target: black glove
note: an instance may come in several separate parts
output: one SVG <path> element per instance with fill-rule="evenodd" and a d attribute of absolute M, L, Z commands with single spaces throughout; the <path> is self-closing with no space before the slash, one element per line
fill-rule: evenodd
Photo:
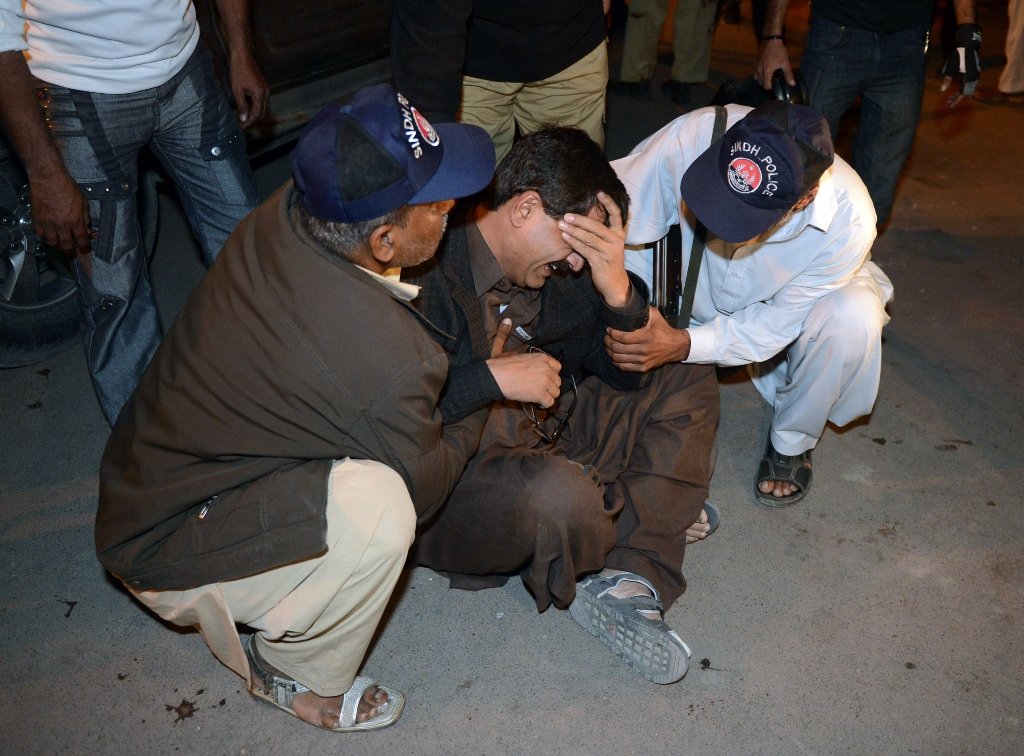
<path fill-rule="evenodd" d="M 980 77 L 980 64 L 981 28 L 976 24 L 959 24 L 956 29 L 955 38 L 956 49 L 952 52 L 941 70 L 941 74 L 945 77 L 954 78 L 962 74 L 963 78 L 962 92 L 965 97 L 973 95 Z"/>

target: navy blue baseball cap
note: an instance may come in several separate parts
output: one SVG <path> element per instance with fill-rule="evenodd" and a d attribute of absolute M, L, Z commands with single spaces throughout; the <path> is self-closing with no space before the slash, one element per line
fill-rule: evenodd
<path fill-rule="evenodd" d="M 758 236 L 782 218 L 818 181 L 834 160 L 833 145 L 827 121 L 809 107 L 770 100 L 756 108 L 726 131 L 721 140 L 704 151 L 685 172 L 681 181 L 681 193 L 686 205 L 711 233 L 729 242 L 744 242 Z"/>
<path fill-rule="evenodd" d="M 349 223 L 375 219 L 404 205 L 458 198 L 476 193 L 488 184 L 494 172 L 495 152 L 490 136 L 478 126 L 450 123 L 433 126 L 408 100 L 387 83 L 361 89 L 348 104 L 331 103 L 321 109 L 303 130 L 292 156 L 295 184 L 307 209 L 313 216 L 327 221 Z"/>

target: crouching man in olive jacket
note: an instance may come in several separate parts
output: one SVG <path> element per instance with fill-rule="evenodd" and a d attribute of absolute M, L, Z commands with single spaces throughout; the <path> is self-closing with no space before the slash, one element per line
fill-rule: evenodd
<path fill-rule="evenodd" d="M 417 524 L 438 510 L 478 446 L 483 420 L 479 414 L 445 426 L 436 405 L 447 375 L 447 359 L 409 303 L 419 290 L 382 275 L 387 269 L 418 264 L 434 255 L 455 199 L 485 187 L 495 166 L 493 148 L 483 129 L 451 123 L 434 128 L 397 91 L 381 85 L 362 90 L 348 106 L 329 105 L 307 126 L 294 153 L 294 178 L 243 220 L 173 326 L 115 426 L 103 457 L 96 541 L 100 561 L 144 604 L 173 624 L 197 627 L 216 657 L 246 680 L 251 693 L 314 725 L 338 731 L 384 727 L 398 720 L 405 696 L 356 674 L 403 566 Z M 255 630 L 243 648 L 236 622 Z"/>

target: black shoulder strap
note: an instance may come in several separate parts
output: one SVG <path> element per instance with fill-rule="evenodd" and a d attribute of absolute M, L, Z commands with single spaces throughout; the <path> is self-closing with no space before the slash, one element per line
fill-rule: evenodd
<path fill-rule="evenodd" d="M 682 290 L 682 301 L 679 312 L 675 320 L 675 327 L 684 329 L 688 327 L 694 301 L 698 276 L 705 249 L 707 229 L 698 219 L 694 232 L 688 263 L 685 283 Z M 715 120 L 713 134 L 709 147 L 717 142 L 723 135 L 726 127 L 727 113 L 725 106 L 716 105 Z M 681 234 L 677 234 L 677 249 L 670 249 L 670 255 L 677 260 L 673 267 L 681 272 Z"/>

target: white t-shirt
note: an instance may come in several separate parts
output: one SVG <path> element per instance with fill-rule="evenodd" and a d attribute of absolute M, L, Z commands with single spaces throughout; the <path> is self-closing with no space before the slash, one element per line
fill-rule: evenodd
<path fill-rule="evenodd" d="M 869 258 L 875 235 L 876 216 L 869 195 L 857 173 L 838 156 L 832 167 L 822 176 L 817 196 L 805 209 L 798 211 L 764 242 L 742 247 L 709 235 L 700 271 L 689 330 L 692 345 L 686 362 L 737 365 L 768 360 L 794 341 L 815 302 L 822 296 L 864 275 L 876 281 L 887 302 L 893 293 L 890 281 Z M 679 183 L 687 167 L 710 145 L 714 126 L 714 108 L 702 108 L 676 119 L 639 144 L 630 155 L 611 163 L 631 196 L 627 235 L 626 266 L 652 284 L 653 245 L 675 224 L 681 224 L 683 258 L 682 271 L 686 271 L 694 231 L 692 214 L 686 214 Z M 752 110 L 746 106 L 728 105 L 729 127 Z"/>
<path fill-rule="evenodd" d="M 182 69 L 199 42 L 199 30 L 192 0 L 23 0 L 4 0 L 0 0 L 0 51 L 24 50 L 31 72 L 40 79 L 52 84 L 96 93 L 121 94 L 136 92 L 163 84 Z"/>

